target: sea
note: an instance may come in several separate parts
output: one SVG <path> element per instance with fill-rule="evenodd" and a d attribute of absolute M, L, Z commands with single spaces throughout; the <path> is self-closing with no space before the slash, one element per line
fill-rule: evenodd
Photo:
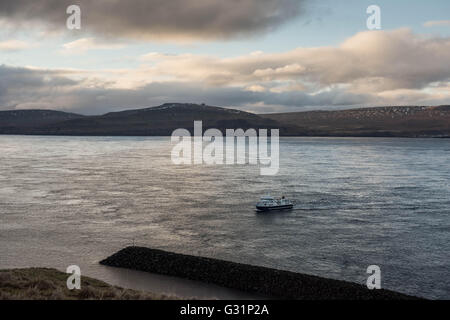
<path fill-rule="evenodd" d="M 97 263 L 125 246 L 135 245 L 286 270 L 353 282 L 365 285 L 369 276 L 368 267 L 374 265 L 380 268 L 382 288 L 431 299 L 450 299 L 450 139 L 378 138 L 334 138 L 302 137 L 280 138 L 278 175 L 261 176 L 260 165 L 246 164 L 213 165 L 199 164 L 176 165 L 171 158 L 172 145 L 170 137 L 75 137 L 53 136 L 0 136 L 0 268 L 51 267 L 64 271 L 70 265 L 79 265 L 83 275 L 90 276 L 118 285 L 185 297 L 216 298 L 252 298 L 244 293 L 180 279 L 102 266 Z M 255 204 L 259 198 L 266 195 L 286 197 L 295 201 L 293 210 L 265 213 L 255 212 Z"/>

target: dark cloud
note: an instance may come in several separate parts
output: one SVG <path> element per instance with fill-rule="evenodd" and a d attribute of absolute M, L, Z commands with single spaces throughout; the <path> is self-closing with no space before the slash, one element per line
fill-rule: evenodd
<path fill-rule="evenodd" d="M 111 87 L 112 83 L 107 83 L 93 79 L 86 79 L 74 80 L 65 75 L 66 71 L 62 70 L 55 71 L 13 67 L 2 65 L 0 69 L 0 110 L 21 109 L 50 109 L 74 112 L 85 114 L 102 114 L 107 112 L 155 106 L 169 102 L 184 102 L 205 103 L 211 105 L 236 108 L 256 112 L 274 112 L 299 111 L 305 108 L 310 109 L 327 109 L 357 106 L 392 105 L 435 105 L 448 103 L 448 94 L 436 95 L 413 91 L 400 92 L 402 101 L 395 95 L 391 97 L 385 97 L 369 94 L 350 92 L 343 88 L 337 87 L 317 93 L 310 93 L 299 91 L 275 92 L 255 92 L 247 91 L 241 87 L 211 87 L 198 82 L 155 82 L 139 87 L 131 89 L 122 89 Z M 447 84 L 443 82 L 444 90 Z"/>
<path fill-rule="evenodd" d="M 63 92 L 64 88 L 69 89 L 77 84 L 77 82 L 60 74 L 60 71 L 50 70 L 40 70 L 18 67 L 11 67 L 3 65 L 0 65 L 0 105 L 2 109 L 13 107 L 14 108 L 24 103 L 32 103 L 41 101 L 43 97 L 52 93 L 53 92 Z"/>
<path fill-rule="evenodd" d="M 244 109 L 253 105 L 265 105 L 270 107 L 260 109 L 266 111 L 279 111 L 283 109 L 293 109 L 305 106 L 348 105 L 363 102 L 367 97 L 361 97 L 337 91 L 320 94 L 314 96 L 306 93 L 298 92 L 273 93 L 269 92 L 250 92 L 237 87 L 211 87 L 196 83 L 169 82 L 153 83 L 134 89 L 122 89 L 106 88 L 100 83 L 92 88 L 92 81 L 86 86 L 83 80 L 76 81 L 62 75 L 63 71 L 37 70 L 33 69 L 12 67 L 1 65 L 0 70 L 0 110 L 17 109 L 50 109 L 63 110 L 88 114 L 99 114 L 132 108 L 154 106 L 169 102 L 194 102 L 220 106 L 236 107 Z"/>
<path fill-rule="evenodd" d="M 164 40 L 168 38 L 213 39 L 249 35 L 269 30 L 283 23 L 300 14 L 302 0 L 129 0 L 125 1 L 107 0 L 38 0 L 0 0 L 0 17 L 6 19 L 11 23 L 25 27 L 30 22 L 41 22 L 53 28 L 60 28 L 64 30 L 67 17 L 66 9 L 69 5 L 76 4 L 81 7 L 82 15 L 82 31 L 105 36 L 115 37 L 152 39 L 159 38 Z"/>

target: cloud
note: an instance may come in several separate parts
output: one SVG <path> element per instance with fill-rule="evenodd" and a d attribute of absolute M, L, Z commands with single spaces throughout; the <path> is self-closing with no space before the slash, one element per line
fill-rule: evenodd
<path fill-rule="evenodd" d="M 64 93 L 73 89 L 78 82 L 67 77 L 72 71 L 46 70 L 18 67 L 13 67 L 2 65 L 0 67 L 0 106 L 3 106 L 3 109 L 12 107 L 15 108 L 20 105 L 34 103 L 45 100 L 54 107 L 59 107 L 51 97 L 57 95 L 63 97 Z M 44 97 L 48 94 L 48 98 Z"/>
<path fill-rule="evenodd" d="M 81 29 L 93 34 L 114 38 L 154 39 L 165 40 L 197 40 L 224 39 L 242 36 L 246 36 L 269 31 L 297 16 L 301 13 L 302 0 L 171 0 L 133 0 L 121 1 L 99 0 L 79 0 L 75 3 L 81 7 L 82 24 Z M 66 29 L 66 8 L 74 2 L 70 0 L 42 0 L 38 1 L 30 0 L 0 0 L 0 17 L 23 28 L 33 22 L 39 22 L 47 26 L 51 30 L 57 28 Z"/>
<path fill-rule="evenodd" d="M 26 42 L 18 40 L 6 40 L 8 41 L 4 41 L 0 42 L 0 51 L 7 52 L 14 52 L 26 49 L 33 47 L 34 46 Z"/>
<path fill-rule="evenodd" d="M 242 87 L 229 86 L 221 87 L 213 87 L 197 82 L 154 82 L 135 88 L 117 88 L 106 82 L 93 78 L 81 78 L 74 80 L 68 77 L 73 74 L 73 70 L 46 70 L 0 66 L 0 109 L 4 110 L 13 109 L 51 109 L 62 110 L 87 114 L 99 114 L 114 111 L 159 105 L 168 102 L 193 102 L 241 109 L 258 112 L 270 112 L 297 111 L 301 108 L 315 108 L 326 109 L 332 107 L 387 105 L 401 104 L 405 105 L 442 104 L 450 98 L 450 86 L 447 82 L 441 84 L 429 92 L 413 90 L 397 90 L 387 91 L 380 95 L 353 93 L 346 90 L 345 86 L 338 86 L 316 93 L 300 91 L 278 91 L 248 90 Z"/>
<path fill-rule="evenodd" d="M 255 92 L 266 92 L 267 90 L 266 88 L 260 85 L 251 85 L 243 89 L 246 91 Z"/>
<path fill-rule="evenodd" d="M 268 88 L 281 85 L 284 89 L 301 90 L 316 92 L 338 85 L 345 85 L 349 92 L 377 94 L 386 90 L 407 89 L 422 89 L 436 81 L 448 81 L 450 77 L 450 38 L 432 38 L 414 34 L 408 28 L 390 31 L 369 31 L 359 33 L 349 38 L 337 47 L 300 48 L 280 53 L 262 53 L 245 55 L 232 58 L 221 58 L 213 56 L 188 54 L 168 55 L 153 53 L 141 57 L 141 61 L 148 62 L 147 76 L 167 77 L 173 80 L 202 82 L 214 86 L 244 86 L 250 88 Z"/>
<path fill-rule="evenodd" d="M 62 45 L 63 49 L 60 52 L 64 54 L 84 53 L 90 50 L 103 50 L 120 49 L 124 47 L 124 45 L 115 43 L 109 43 L 98 41 L 94 38 L 82 38 Z"/>
<path fill-rule="evenodd" d="M 277 53 L 257 52 L 230 58 L 223 58 L 210 55 L 149 53 L 135 59 L 142 64 L 133 69 L 91 70 L 51 70 L 0 66 L 0 108 L 23 108 L 32 105 L 55 109 L 62 109 L 91 114 L 101 113 L 109 111 L 157 105 L 166 102 L 203 102 L 213 105 L 248 108 L 270 111 L 294 110 L 307 107 L 326 108 L 340 106 L 407 105 L 423 105 L 450 104 L 450 37 L 427 37 L 415 34 L 406 28 L 392 31 L 373 31 L 357 33 L 336 47 L 301 48 Z"/>
<path fill-rule="evenodd" d="M 443 26 L 450 26 L 450 20 L 441 20 L 437 21 L 429 21 L 424 23 L 425 28 L 426 27 Z"/>

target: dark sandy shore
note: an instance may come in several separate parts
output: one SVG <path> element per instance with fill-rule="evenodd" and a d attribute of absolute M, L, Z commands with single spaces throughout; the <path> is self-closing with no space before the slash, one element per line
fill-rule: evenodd
<path fill-rule="evenodd" d="M 388 290 L 369 290 L 365 286 L 354 283 L 268 268 L 237 263 L 215 259 L 180 254 L 142 247 L 128 247 L 99 262 L 104 265 L 130 269 L 201 281 L 239 290 L 256 293 L 276 298 L 287 299 L 328 300 L 342 299 L 347 300 L 394 300 L 419 299 L 415 297 Z"/>

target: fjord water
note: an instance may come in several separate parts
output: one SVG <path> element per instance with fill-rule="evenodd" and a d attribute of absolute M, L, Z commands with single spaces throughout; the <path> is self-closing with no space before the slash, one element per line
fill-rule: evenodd
<path fill-rule="evenodd" d="M 382 287 L 428 298 L 450 298 L 450 139 L 348 138 L 282 138 L 280 142 L 280 170 L 277 176 L 260 176 L 258 166 L 244 165 L 216 166 L 191 165 L 175 166 L 170 159 L 171 146 L 169 137 L 74 137 L 0 136 L 0 268 L 39 266 L 55 267 L 64 270 L 68 265 L 78 264 L 84 274 L 120 284 L 119 276 L 109 269 L 98 265 L 98 261 L 134 241 L 137 245 L 288 270 L 365 284 L 369 265 L 379 265 L 382 273 Z M 254 205 L 258 197 L 269 194 L 284 195 L 297 201 L 295 210 L 275 213 L 256 214 Z"/>

